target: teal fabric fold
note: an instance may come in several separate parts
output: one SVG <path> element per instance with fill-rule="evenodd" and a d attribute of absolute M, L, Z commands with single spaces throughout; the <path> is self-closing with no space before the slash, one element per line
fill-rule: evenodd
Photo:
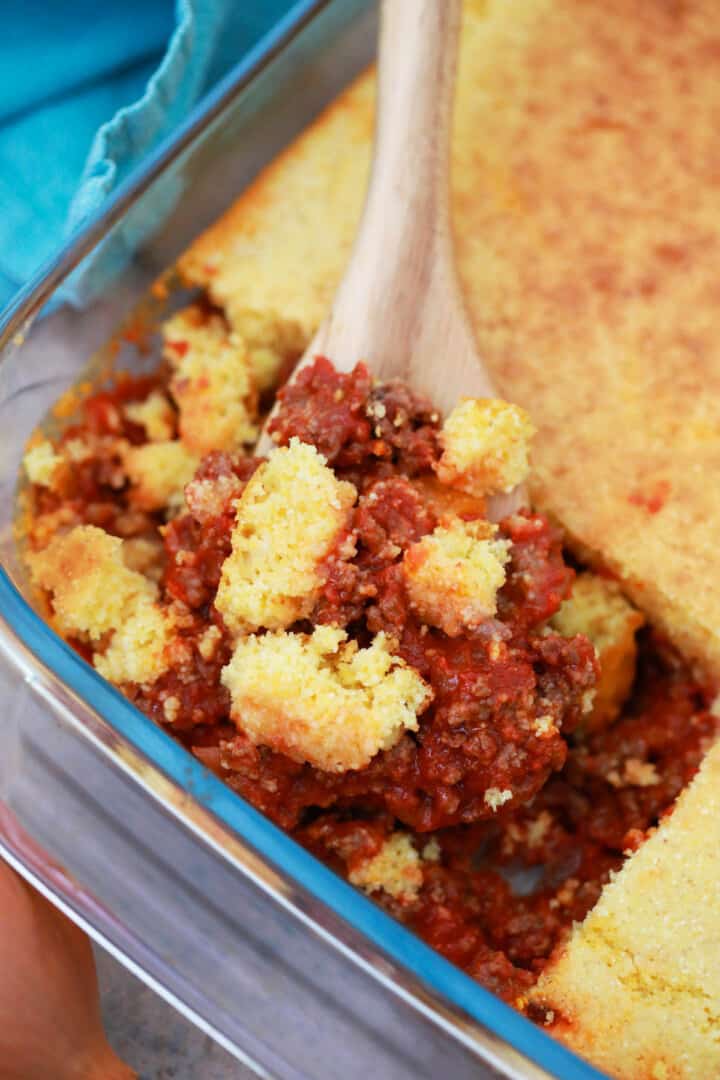
<path fill-rule="evenodd" d="M 0 43 L 0 308 L 61 245 L 64 239 L 98 213 L 108 196 L 184 120 L 206 92 L 293 6 L 290 0 L 177 0 L 173 8 L 171 0 L 109 0 L 101 6 L 90 0 L 29 0 L 11 7 Z M 61 299 L 81 305 L 91 293 L 87 269 L 64 288 Z M 131 222 L 115 250 L 117 267 L 138 237 L 138 223 Z M 103 252 L 100 279 L 113 273 L 112 253 Z"/>

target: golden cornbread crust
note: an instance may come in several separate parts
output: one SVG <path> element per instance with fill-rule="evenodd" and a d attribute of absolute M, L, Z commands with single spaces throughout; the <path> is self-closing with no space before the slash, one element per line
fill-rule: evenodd
<path fill-rule="evenodd" d="M 468 5 L 456 127 L 454 186 L 457 256 L 481 352 L 502 395 L 530 409 L 538 427 L 531 484 L 535 503 L 559 519 L 580 550 L 614 570 L 639 608 L 714 679 L 720 677 L 720 579 L 716 539 L 720 494 L 708 480 L 720 468 L 720 431 L 715 416 L 720 389 L 720 354 L 715 251 L 720 241 L 715 158 L 718 73 L 717 5 L 711 0 L 576 3 L 572 0 L 529 0 L 510 6 L 498 1 Z"/>
<path fill-rule="evenodd" d="M 698 776 L 678 801 L 674 810 L 604 890 L 598 903 L 540 979 L 530 998 L 552 1014 L 550 1026 L 553 1033 L 612 1075 L 637 1080 L 707 1080 L 720 1074 L 720 968 L 717 949 L 720 902 L 720 874 L 717 867 L 720 848 L 720 745 L 709 752 Z"/>
<path fill-rule="evenodd" d="M 213 302 L 222 308 L 234 328 L 241 331 L 249 315 L 269 314 L 287 328 L 295 327 L 304 348 L 323 316 L 350 251 L 364 198 L 369 170 L 369 147 L 373 129 L 374 87 L 370 79 L 361 78 L 322 114 L 321 118 L 270 164 L 219 221 L 199 237 L 179 261 L 179 269 L 189 284 L 205 286 Z"/>
<path fill-rule="evenodd" d="M 715 534 L 720 495 L 706 479 L 720 469 L 720 433 L 711 404 L 720 393 L 720 358 L 714 252 L 720 241 L 714 168 L 717 79 L 716 8 L 712 0 L 612 2 L 564 0 L 466 0 L 453 151 L 454 220 L 459 268 L 480 349 L 501 394 L 529 410 L 540 431 L 533 444 L 532 492 L 536 503 L 563 523 L 581 554 L 612 568 L 636 604 L 711 678 L 720 678 L 720 574 L 708 572 L 717 562 Z M 187 280 L 204 285 L 231 320 L 238 305 L 292 317 L 308 339 L 327 310 L 355 235 L 368 174 L 374 94 L 370 74 L 357 81 L 257 179 L 220 221 L 196 242 L 181 262 Z"/>

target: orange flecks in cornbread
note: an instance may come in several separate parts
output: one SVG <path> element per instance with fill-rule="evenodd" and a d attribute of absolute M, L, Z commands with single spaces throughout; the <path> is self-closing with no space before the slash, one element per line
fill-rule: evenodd
<path fill-rule="evenodd" d="M 343 630 L 322 626 L 309 635 L 280 632 L 241 639 L 228 666 L 223 671 L 223 681 L 231 693 L 233 721 L 255 743 L 266 745 L 294 759 L 333 773 L 364 768 L 375 754 L 394 745 L 405 730 L 418 730 L 418 714 L 429 702 L 431 692 L 417 672 L 391 653 L 386 635 L 378 634 L 368 648 L 359 649 Z"/>
<path fill-rule="evenodd" d="M 532 999 L 554 1013 L 553 1032 L 612 1076 L 636 1080 L 664 1077 L 680 1080 L 703 1080 L 720 1075 L 720 968 L 717 957 L 720 874 L 717 867 L 720 848 L 720 745 L 708 753 L 699 775 L 680 798 L 675 809 L 604 890 L 598 903 L 532 990 Z"/>
<path fill-rule="evenodd" d="M 254 474 L 237 503 L 237 517 L 232 536 L 232 552 L 225 561 L 215 603 L 229 629 L 236 634 L 261 628 L 274 629 L 285 627 L 310 613 L 322 584 L 319 564 L 327 557 L 345 526 L 358 493 L 352 484 L 338 480 L 315 448 L 294 438 L 288 447 L 274 450 L 267 461 Z M 354 554 L 354 546 L 349 541 L 347 555 Z"/>
<path fill-rule="evenodd" d="M 437 465 L 438 478 L 443 482 L 479 496 L 508 492 L 526 479 L 528 472 L 528 441 L 535 431 L 526 412 L 517 406 L 495 399 L 479 399 L 465 398 L 455 407 L 445 421 L 441 435 L 443 453 Z"/>
<path fill-rule="evenodd" d="M 64 463 L 64 458 L 55 451 L 51 443 L 47 440 L 43 440 L 27 450 L 23 459 L 23 463 L 27 477 L 31 483 L 46 487 L 52 488 Z"/>
<path fill-rule="evenodd" d="M 567 638 L 584 633 L 595 645 L 601 668 L 591 714 L 584 723 L 590 730 L 606 726 L 615 720 L 631 689 L 635 673 L 637 655 L 636 630 L 645 623 L 643 616 L 625 599 L 618 583 L 589 572 L 578 574 L 574 582 L 571 595 L 563 604 L 552 620 L 553 627 Z"/>
<path fill-rule="evenodd" d="M 143 427 L 149 440 L 155 442 L 171 440 L 175 433 L 175 413 L 166 395 L 160 391 L 154 391 L 144 400 L 125 404 L 124 413 L 130 421 Z"/>
<path fill-rule="evenodd" d="M 179 410 L 179 430 L 181 439 L 191 451 L 200 454 L 219 449 L 231 450 L 252 442 L 257 435 L 257 396 L 246 348 L 241 339 L 229 332 L 223 319 L 216 315 L 208 315 L 200 306 L 190 306 L 169 319 L 163 326 L 164 353 L 174 370 L 171 391 Z"/>
<path fill-rule="evenodd" d="M 172 636 L 173 620 L 155 601 L 157 590 L 152 582 L 126 565 L 123 558 L 123 541 L 94 526 L 78 526 L 66 534 L 55 537 L 45 549 L 28 557 L 31 573 L 36 584 L 50 594 L 56 619 L 62 632 L 87 638 L 96 643 L 109 636 L 109 643 L 105 651 L 95 651 L 94 664 L 99 672 L 114 683 L 144 683 L 154 680 L 167 669 L 166 648 Z"/>
<path fill-rule="evenodd" d="M 416 898 L 423 882 L 422 860 L 409 835 L 401 832 L 395 832 L 385 840 L 379 852 L 358 865 L 353 866 L 348 875 L 349 881 L 370 894 L 381 891 L 402 902 L 410 902 Z"/>
<path fill-rule="evenodd" d="M 191 480 L 199 464 L 200 457 L 193 453 L 179 440 L 153 442 L 128 448 L 124 455 L 125 468 L 132 485 L 129 496 L 131 504 L 139 509 L 151 511 L 167 508 L 171 512 L 182 506 L 184 488 Z"/>
<path fill-rule="evenodd" d="M 438 527 L 407 550 L 403 563 L 408 592 L 412 605 L 425 621 L 444 630 L 450 636 L 456 636 L 475 627 L 496 612 L 496 593 L 505 581 L 505 565 L 509 558 L 509 542 L 493 538 L 497 528 L 483 520 L 467 522 L 456 519 Z"/>

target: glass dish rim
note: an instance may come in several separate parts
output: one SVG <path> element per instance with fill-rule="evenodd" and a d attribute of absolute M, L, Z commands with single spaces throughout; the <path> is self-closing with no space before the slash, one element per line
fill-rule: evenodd
<path fill-rule="evenodd" d="M 272 865 L 273 871 L 290 884 L 298 884 L 318 903 L 327 907 L 404 970 L 509 1046 L 548 1074 L 568 1080 L 602 1080 L 604 1075 L 456 967 L 329 869 L 222 782 L 100 676 L 43 621 L 17 590 L 5 568 L 0 564 L 0 635 L 3 620 L 29 653 L 102 718 L 127 743 L 180 790 Z M 107 234 L 151 184 L 230 106 L 292 40 L 334 0 L 296 0 L 289 12 L 195 108 L 184 123 L 135 169 L 96 215 L 76 232 L 18 293 L 0 316 L 0 351 L 29 324 L 58 287 Z M 292 910 L 300 910 L 285 898 Z"/>

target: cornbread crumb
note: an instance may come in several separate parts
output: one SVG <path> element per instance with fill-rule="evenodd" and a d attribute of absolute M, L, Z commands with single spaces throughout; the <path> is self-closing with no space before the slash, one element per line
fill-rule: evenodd
<path fill-rule="evenodd" d="M 512 799 L 512 791 L 508 789 L 503 790 L 494 787 L 486 790 L 484 794 L 484 801 L 494 813 L 507 802 Z"/>
<path fill-rule="evenodd" d="M 158 390 L 152 392 L 145 400 L 137 402 L 130 402 L 124 405 L 125 416 L 132 422 L 144 427 L 148 439 L 153 442 L 160 442 L 172 439 L 175 432 L 175 413 L 165 394 Z"/>
<path fill-rule="evenodd" d="M 202 658 L 207 661 L 211 660 L 215 653 L 222 636 L 220 629 L 212 623 L 203 633 L 198 642 L 197 648 Z"/>
<path fill-rule="evenodd" d="M 185 500 L 189 510 L 198 521 L 204 522 L 221 514 L 229 504 L 235 496 L 239 495 L 242 489 L 242 481 L 234 474 L 213 478 L 194 479 L 185 487 Z"/>
<path fill-rule="evenodd" d="M 643 761 L 637 758 L 631 757 L 625 761 L 621 772 L 613 771 L 607 774 L 607 779 L 614 787 L 625 787 L 629 786 L 642 787 L 651 787 L 661 782 L 654 762 Z"/>
<path fill-rule="evenodd" d="M 557 735 L 557 727 L 551 714 L 543 714 L 535 719 L 533 723 L 533 729 L 536 735 L 541 738 Z"/>
<path fill-rule="evenodd" d="M 635 633 L 644 622 L 643 616 L 625 599 L 618 584 L 591 572 L 582 572 L 575 578 L 571 594 L 553 618 L 551 623 L 562 636 L 571 637 L 577 634 L 585 634 L 595 646 L 600 664 L 600 673 L 590 715 L 584 723 L 588 729 L 595 730 L 609 725 L 615 720 L 630 691 L 635 675 L 637 652 Z"/>
<path fill-rule="evenodd" d="M 720 743 L 708 753 L 697 777 L 680 797 L 674 809 L 604 889 L 597 904 L 543 974 L 531 994 L 532 1001 L 555 1012 L 554 1033 L 608 1074 L 630 1078 L 652 1076 L 702 1080 L 720 1075 L 720 1040 L 716 1026 L 720 1010 L 720 970 L 717 963 L 717 914 L 720 907 L 720 877 L 717 866 L 720 843 Z"/>
<path fill-rule="evenodd" d="M 274 450 L 266 462 L 255 472 L 236 504 L 237 517 L 232 536 L 232 552 L 224 563 L 215 603 L 232 633 L 244 633 L 262 628 L 279 629 L 307 616 L 313 607 L 322 583 L 318 565 L 331 551 L 346 523 L 357 494 L 352 484 L 338 480 L 314 447 L 293 438 L 288 447 Z M 349 558 L 355 551 L 351 542 L 346 553 Z"/>
<path fill-rule="evenodd" d="M 37 485 L 52 488 L 58 473 L 64 462 L 63 457 L 56 453 L 51 443 L 47 440 L 43 440 L 35 445 L 25 453 L 23 460 L 24 468 L 30 482 Z"/>
<path fill-rule="evenodd" d="M 207 314 L 200 306 L 192 305 L 173 316 L 163 325 L 164 353 L 175 371 L 170 388 L 179 410 L 178 425 L 181 439 L 190 451 L 201 454 L 216 450 L 232 450 L 254 441 L 257 435 L 257 395 L 246 347 L 238 336 L 231 333 L 220 316 Z"/>
<path fill-rule="evenodd" d="M 86 525 L 76 527 L 66 534 L 55 537 L 45 549 L 27 556 L 31 573 L 36 584 L 51 594 L 55 615 L 60 629 L 68 634 L 85 636 L 95 643 L 111 634 L 107 650 L 94 652 L 94 664 L 98 671 L 111 681 L 120 684 L 128 682 L 144 683 L 154 680 L 167 669 L 166 647 L 172 635 L 173 618 L 155 602 L 156 586 L 141 574 L 127 567 L 123 559 L 123 541 L 94 526 Z"/>
<path fill-rule="evenodd" d="M 308 337 L 296 320 L 284 318 L 276 312 L 244 310 L 238 310 L 232 307 L 230 312 L 233 331 L 244 343 L 250 364 L 254 383 L 259 393 L 264 393 L 274 388 L 289 369 L 302 354 L 308 342 Z"/>
<path fill-rule="evenodd" d="M 140 573 L 154 581 L 159 581 L 163 569 L 164 553 L 164 548 L 159 538 L 155 537 L 132 537 L 123 541 L 122 553 L 125 564 L 128 568 Z"/>
<path fill-rule="evenodd" d="M 444 451 L 436 467 L 437 475 L 442 482 L 478 496 L 510 491 L 525 479 L 529 470 L 527 445 L 535 430 L 527 413 L 518 406 L 496 399 L 482 399 L 464 398 L 452 411 L 444 422 L 440 438 Z"/>
<path fill-rule="evenodd" d="M 493 538 L 497 528 L 484 520 L 466 522 L 456 518 L 439 527 L 406 550 L 403 564 L 410 602 L 424 621 L 440 628 L 451 637 L 477 626 L 496 612 L 496 593 L 505 581 L 505 565 L 509 558 L 509 542 Z"/>
<path fill-rule="evenodd" d="M 163 700 L 163 714 L 166 721 L 171 724 L 175 722 L 180 713 L 181 705 L 180 699 L 174 695 L 170 695 Z"/>
<path fill-rule="evenodd" d="M 424 846 L 422 850 L 422 854 L 423 860 L 431 862 L 439 862 L 441 858 L 441 848 L 439 843 L 435 837 L 431 837 Z"/>
<path fill-rule="evenodd" d="M 132 485 L 129 495 L 130 502 L 136 508 L 149 511 L 167 508 L 170 512 L 177 511 L 183 504 L 184 487 L 191 481 L 201 459 L 178 440 L 173 440 L 128 447 L 124 455 L 124 464 Z"/>
<path fill-rule="evenodd" d="M 399 901 L 407 903 L 416 899 L 423 882 L 421 859 L 408 833 L 396 832 L 385 840 L 379 852 L 371 858 L 352 868 L 348 875 L 349 881 L 369 894 L 382 891 Z"/>
<path fill-rule="evenodd" d="M 281 631 L 240 639 L 230 662 L 223 670 L 222 680 L 232 696 L 231 718 L 254 743 L 265 745 L 294 759 L 333 773 L 364 768 L 377 752 L 392 747 L 406 730 L 418 730 L 417 714 L 428 704 L 432 693 L 417 672 L 391 653 L 389 641 L 384 632 L 377 635 L 368 648 L 360 649 L 338 627 L 322 626 L 309 635 Z"/>

